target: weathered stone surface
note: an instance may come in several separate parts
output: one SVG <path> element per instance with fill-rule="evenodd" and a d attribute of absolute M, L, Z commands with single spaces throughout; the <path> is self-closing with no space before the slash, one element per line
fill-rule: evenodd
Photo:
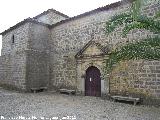
<path fill-rule="evenodd" d="M 2 83 L 10 84 L 22 89 L 28 90 L 32 87 L 40 87 L 45 86 L 53 88 L 69 88 L 74 89 L 83 94 L 84 90 L 85 73 L 87 68 L 91 66 L 96 66 L 101 72 L 101 90 L 103 94 L 136 95 L 142 97 L 148 97 L 159 98 L 159 93 L 160 87 L 159 83 L 160 75 L 160 62 L 158 61 L 135 60 L 131 61 L 124 61 L 116 65 L 115 66 L 111 74 L 106 75 L 105 67 L 107 56 L 102 54 L 103 49 L 109 50 L 109 52 L 126 44 L 129 43 L 144 39 L 150 36 L 153 37 L 153 33 L 149 31 L 136 29 L 131 31 L 125 39 L 121 35 L 123 26 L 118 27 L 114 32 L 107 36 L 105 32 L 105 28 L 106 22 L 113 16 L 125 12 L 129 12 L 131 6 L 131 2 L 127 2 L 119 5 L 119 6 L 108 9 L 102 9 L 87 15 L 81 16 L 76 18 L 70 18 L 65 21 L 66 17 L 57 15 L 57 14 L 50 12 L 49 13 L 39 17 L 35 20 L 51 25 L 52 24 L 57 24 L 50 27 L 30 22 L 28 22 L 7 33 L 3 36 L 2 51 L 2 55 L 0 59 L 0 75 Z M 148 16 L 154 16 L 160 7 L 159 2 L 155 0 L 151 0 L 142 8 L 141 13 Z M 84 48 L 84 46 L 90 41 L 94 41 L 104 47 L 102 50 L 93 44 L 83 51 L 83 57 L 76 59 L 75 55 Z M 13 34 L 15 41 L 16 42 L 12 43 Z"/>
<path fill-rule="evenodd" d="M 29 28 L 30 24 L 28 23 L 27 23 L 23 25 L 18 28 L 13 30 L 9 32 L 3 36 L 2 37 L 2 48 L 1 53 L 2 55 L 11 54 L 13 53 L 14 55 L 15 52 L 25 50 L 27 47 L 28 42 L 29 38 Z M 12 37 L 14 34 L 14 45 L 12 42 Z"/>
<path fill-rule="evenodd" d="M 110 77 L 112 78 L 109 80 L 114 81 L 110 83 L 114 84 L 110 87 L 112 93 L 113 92 L 115 94 L 134 95 L 149 97 L 156 97 L 160 98 L 157 95 L 157 91 L 156 93 L 154 92 L 159 90 L 159 80 L 157 76 L 159 75 L 159 72 L 157 70 L 156 73 L 153 69 L 153 68 L 155 69 L 156 67 L 157 66 L 152 64 L 157 63 L 157 65 L 159 61 L 148 61 L 148 63 L 144 60 L 129 60 L 131 61 L 126 61 L 122 62 L 116 67 L 114 68 L 112 73 Z M 127 73 L 126 76 L 121 75 L 121 71 L 127 71 L 128 75 Z M 136 69 L 130 66 L 134 66 L 135 63 L 138 63 L 138 69 Z M 144 70 L 148 70 L 152 72 L 149 73 L 146 73 L 146 71 L 142 71 L 141 72 L 142 67 Z M 152 65 L 152 67 L 150 66 L 148 65 Z M 138 71 L 138 75 L 137 73 Z M 116 73 L 116 77 L 115 75 Z M 134 74 L 134 78 L 133 76 Z M 117 92 L 114 92 L 115 91 Z"/>
<path fill-rule="evenodd" d="M 50 33 L 49 28 L 37 24 L 31 23 L 25 23 L 27 24 L 23 25 L 16 29 L 4 35 L 3 38 L 2 54 L 0 63 L 1 67 L 0 75 L 1 77 L 1 84 L 8 84 L 16 88 L 21 89 L 25 91 L 30 89 L 32 87 L 37 87 L 48 86 L 49 82 L 49 49 L 50 51 L 49 45 Z M 12 43 L 12 37 L 14 34 L 14 43 Z"/>
<path fill-rule="evenodd" d="M 0 84 L 5 85 L 11 85 L 11 86 L 16 88 L 19 89 L 25 90 L 26 88 L 26 83 L 25 85 L 26 79 L 26 55 L 24 51 L 20 51 L 22 52 L 16 54 L 8 55 L 1 56 L 1 69 L 0 74 L 1 78 L 0 80 L 1 80 Z"/>
<path fill-rule="evenodd" d="M 51 25 L 61 21 L 62 20 L 66 20 L 64 19 L 69 18 L 65 15 L 60 15 L 63 13 L 59 13 L 59 12 L 52 9 L 50 9 L 48 10 L 43 13 L 42 14 L 42 15 L 37 16 L 35 19 L 40 22 Z"/>
<path fill-rule="evenodd" d="M 28 50 L 27 53 L 26 71 L 26 82 L 27 90 L 30 91 L 32 87 L 33 88 L 38 88 L 36 89 L 43 87 L 48 87 L 49 85 L 49 61 L 48 57 L 49 59 L 49 54 L 45 53 L 46 52 L 41 52 L 32 50 Z"/>

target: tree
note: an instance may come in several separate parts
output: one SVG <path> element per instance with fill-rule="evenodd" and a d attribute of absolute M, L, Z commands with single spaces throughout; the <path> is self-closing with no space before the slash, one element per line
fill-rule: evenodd
<path fill-rule="evenodd" d="M 155 37 L 151 38 L 149 37 L 146 39 L 138 41 L 134 43 L 129 43 L 119 49 L 117 49 L 111 52 L 107 61 L 107 69 L 108 71 L 112 70 L 113 64 L 115 64 L 123 60 L 137 59 L 141 59 L 154 60 L 160 59 L 160 38 L 158 35 L 160 32 L 160 22 L 158 19 L 160 16 L 160 11 L 152 18 L 145 16 L 141 15 L 140 11 L 142 6 L 143 6 L 146 1 L 147 0 L 135 0 L 135 2 L 133 2 L 131 9 L 129 12 L 113 16 L 110 20 L 106 22 L 106 33 L 107 35 L 114 31 L 116 27 L 121 26 L 119 25 L 124 25 L 124 27 L 122 31 L 122 36 L 125 37 L 126 37 L 128 33 L 132 30 L 136 28 L 140 29 L 144 29 L 149 30 L 155 34 Z"/>
<path fill-rule="evenodd" d="M 124 13 L 117 15 L 113 16 L 110 21 L 106 22 L 106 33 L 108 34 L 114 31 L 115 28 L 120 25 L 124 24 L 125 26 L 123 30 L 123 36 L 126 36 L 127 33 L 132 30 L 136 28 L 142 29 L 146 29 L 151 31 L 155 33 L 160 33 L 160 23 L 159 25 L 160 21 L 155 19 L 159 17 L 160 17 L 160 12 L 158 12 L 156 16 L 153 18 L 149 18 L 146 16 L 141 15 L 140 12 L 141 7 L 146 0 L 136 0 L 132 5 L 132 7 L 130 11 L 131 12 L 125 13 Z"/>

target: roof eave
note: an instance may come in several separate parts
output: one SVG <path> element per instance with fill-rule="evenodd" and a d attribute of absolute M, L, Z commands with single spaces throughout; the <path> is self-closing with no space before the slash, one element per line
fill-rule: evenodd
<path fill-rule="evenodd" d="M 72 17 L 69 18 L 56 23 L 56 24 L 51 25 L 50 28 L 53 28 L 64 23 L 74 20 L 87 16 L 101 11 L 108 10 L 112 9 L 124 4 L 125 3 L 131 3 L 136 0 L 120 0 L 122 1 L 117 1 L 119 2 L 112 3 L 103 7 L 100 7 L 96 9 L 92 10 L 88 12 L 83 13 L 79 15 Z"/>
<path fill-rule="evenodd" d="M 4 35 L 9 32 L 13 30 L 22 25 L 23 25 L 28 22 L 39 24 L 45 26 L 47 26 L 49 29 L 50 25 L 48 24 L 44 24 L 46 23 L 39 22 L 31 18 L 26 18 L 28 19 L 25 19 L 22 21 L 13 26 L 6 30 L 0 33 L 0 35 Z"/>
<path fill-rule="evenodd" d="M 49 12 L 53 12 L 61 16 L 66 18 L 70 18 L 70 17 L 60 12 L 55 10 L 56 9 L 47 9 L 49 10 L 42 12 L 44 13 L 41 13 L 38 15 L 32 18 L 35 19 L 36 19 L 40 17 L 49 13 Z"/>

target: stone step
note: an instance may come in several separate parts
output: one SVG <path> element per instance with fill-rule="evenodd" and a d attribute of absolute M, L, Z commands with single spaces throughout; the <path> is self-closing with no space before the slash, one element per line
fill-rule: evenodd
<path fill-rule="evenodd" d="M 71 94 L 75 94 L 76 91 L 75 90 L 65 89 L 59 89 L 60 93 L 66 93 Z"/>
<path fill-rule="evenodd" d="M 46 92 L 50 93 L 56 93 L 58 91 L 54 90 L 50 90 Z"/>
<path fill-rule="evenodd" d="M 117 100 L 130 101 L 132 101 L 134 104 L 135 106 L 139 101 L 140 103 L 140 98 L 129 97 L 123 96 L 111 96 L 111 97 L 114 101 Z"/>

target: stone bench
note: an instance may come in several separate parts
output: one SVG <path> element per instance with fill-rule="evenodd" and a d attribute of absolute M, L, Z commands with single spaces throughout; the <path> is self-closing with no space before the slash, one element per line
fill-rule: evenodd
<path fill-rule="evenodd" d="M 75 90 L 63 89 L 59 89 L 60 93 L 61 93 L 74 94 L 77 92 Z"/>
<path fill-rule="evenodd" d="M 42 91 L 47 90 L 47 87 L 41 87 L 37 88 L 31 88 L 31 92 L 32 90 L 34 94 L 35 93 L 38 91 Z"/>
<path fill-rule="evenodd" d="M 129 101 L 134 102 L 134 106 L 135 105 L 139 102 L 140 102 L 140 98 L 127 97 L 121 96 L 111 96 L 111 98 L 115 101 L 116 100 Z"/>

